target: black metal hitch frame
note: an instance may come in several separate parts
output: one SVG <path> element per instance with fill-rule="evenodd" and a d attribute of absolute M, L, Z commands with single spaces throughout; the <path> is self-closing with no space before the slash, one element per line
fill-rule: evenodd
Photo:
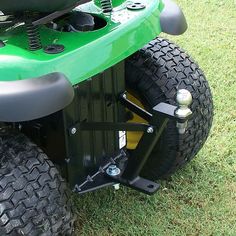
<path fill-rule="evenodd" d="M 160 185 L 157 183 L 147 179 L 140 177 L 141 171 L 152 151 L 159 139 L 170 118 L 183 123 L 185 120 L 179 119 L 175 116 L 175 112 L 178 107 L 165 103 L 160 103 L 152 109 L 152 114 L 143 109 L 127 99 L 126 94 L 124 93 L 120 95 L 119 99 L 122 105 L 149 122 L 149 124 L 131 123 L 122 123 L 100 122 L 83 122 L 74 124 L 73 127 L 68 128 L 69 134 L 72 135 L 72 131 L 75 127 L 78 130 L 102 130 L 125 131 L 143 131 L 144 133 L 135 150 L 128 154 L 123 150 L 103 166 L 93 175 L 87 177 L 86 181 L 79 185 L 76 185 L 74 190 L 77 192 L 82 193 L 94 190 L 98 188 L 117 183 L 124 185 L 139 191 L 150 195 L 155 193 L 159 189 Z M 106 169 L 112 164 L 116 165 L 121 169 L 120 174 L 115 176 L 111 176 L 106 173 Z"/>

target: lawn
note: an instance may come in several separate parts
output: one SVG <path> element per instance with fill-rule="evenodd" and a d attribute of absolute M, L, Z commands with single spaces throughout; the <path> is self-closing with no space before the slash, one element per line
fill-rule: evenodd
<path fill-rule="evenodd" d="M 151 197 L 123 187 L 119 191 L 115 191 L 111 188 L 103 189 L 96 192 L 87 194 L 75 199 L 75 206 L 79 213 L 77 224 L 76 235 L 155 235 L 159 236 L 186 235 L 210 235 L 214 236 L 221 235 L 236 235 L 236 0 L 178 0 L 186 15 L 190 29 L 182 36 L 176 37 L 163 36 L 175 41 L 198 61 L 208 78 L 214 98 L 215 114 L 212 130 L 208 141 L 195 159 L 183 169 L 174 175 L 171 181 L 161 181 L 161 189 L 156 195 Z"/>

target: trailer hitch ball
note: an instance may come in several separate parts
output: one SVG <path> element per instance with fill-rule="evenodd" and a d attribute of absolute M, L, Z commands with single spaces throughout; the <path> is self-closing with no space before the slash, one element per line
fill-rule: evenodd
<path fill-rule="evenodd" d="M 110 165 L 107 169 L 106 172 L 109 176 L 114 176 L 112 177 L 119 175 L 121 171 L 117 166 L 113 164 L 114 165 Z"/>
<path fill-rule="evenodd" d="M 191 105 L 192 101 L 192 96 L 190 92 L 188 90 L 184 89 L 181 89 L 177 91 L 176 99 L 178 106 L 178 107 L 175 112 L 175 116 L 178 118 L 177 125 L 176 125 L 178 129 L 179 134 L 184 134 L 186 130 L 187 126 L 187 123 L 189 118 L 192 114 L 192 112 L 190 108 L 188 107 Z"/>

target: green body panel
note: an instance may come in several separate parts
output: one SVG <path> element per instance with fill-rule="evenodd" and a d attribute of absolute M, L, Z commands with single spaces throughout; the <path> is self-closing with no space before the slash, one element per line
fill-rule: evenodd
<path fill-rule="evenodd" d="M 47 54 L 42 50 L 34 51 L 28 51 L 27 37 L 24 26 L 19 27 L 6 33 L 0 35 L 0 39 L 6 43 L 5 47 L 0 48 L 0 81 L 10 81 L 33 78 L 53 72 L 60 72 L 65 74 L 73 85 L 77 84 L 82 81 L 108 68 L 122 60 L 141 48 L 147 43 L 158 35 L 161 31 L 159 19 L 160 13 L 163 8 L 162 2 L 158 0 L 146 1 L 141 1 L 147 5 L 145 9 L 133 11 L 125 9 L 127 2 L 122 3 L 122 0 L 119 0 L 120 5 L 116 7 L 110 16 L 104 16 L 99 8 L 92 2 L 82 5 L 77 9 L 99 15 L 108 21 L 107 25 L 103 28 L 92 32 L 82 32 L 72 33 L 55 31 L 43 25 L 40 30 L 43 46 L 54 43 L 64 45 L 66 50 L 62 53 L 53 55 Z"/>
<path fill-rule="evenodd" d="M 112 0 L 111 3 L 112 1 L 112 6 L 115 7 L 116 7 L 124 3 L 126 1 L 124 0 Z M 94 2 L 96 6 L 101 7 L 100 1 L 98 0 L 94 0 Z"/>

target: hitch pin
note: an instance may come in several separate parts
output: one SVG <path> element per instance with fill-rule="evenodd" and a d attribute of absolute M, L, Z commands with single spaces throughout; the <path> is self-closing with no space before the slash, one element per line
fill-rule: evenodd
<path fill-rule="evenodd" d="M 181 89 L 177 91 L 176 99 L 178 106 L 178 107 L 175 112 L 175 116 L 179 119 L 184 121 L 183 122 L 179 121 L 178 120 L 176 126 L 178 129 L 179 134 L 184 134 L 186 131 L 188 120 L 188 119 L 192 114 L 192 112 L 190 108 L 188 107 L 191 105 L 192 101 L 192 96 L 190 92 L 188 90 L 184 89 Z"/>

